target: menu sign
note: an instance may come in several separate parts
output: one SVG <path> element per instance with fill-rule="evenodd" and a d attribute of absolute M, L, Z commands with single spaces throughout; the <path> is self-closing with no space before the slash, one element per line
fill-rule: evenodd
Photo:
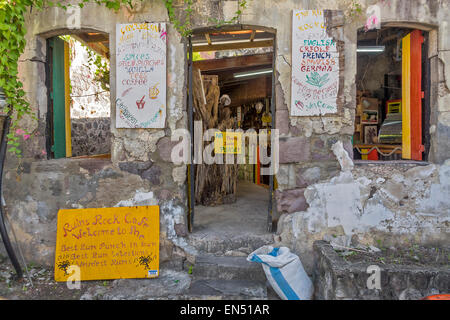
<path fill-rule="evenodd" d="M 320 115 L 337 112 L 337 99 L 339 84 L 339 54 L 334 40 L 327 35 L 325 26 L 323 10 L 293 10 L 293 17 L 292 48 L 292 76 L 291 99 L 291 110 L 290 112 L 292 116 L 311 116 Z"/>
<path fill-rule="evenodd" d="M 166 43 L 167 35 L 165 23 L 134 23 L 132 24 L 117 24 L 116 29 L 116 110 L 116 128 L 164 128 L 166 115 Z"/>
<path fill-rule="evenodd" d="M 123 207 L 88 209 L 75 209 L 59 210 L 58 214 L 55 262 L 55 281 L 67 281 L 75 266 L 79 271 L 80 280 L 91 280 L 133 278 L 150 278 L 157 277 L 159 273 L 159 206 L 139 206 L 135 207 Z"/>

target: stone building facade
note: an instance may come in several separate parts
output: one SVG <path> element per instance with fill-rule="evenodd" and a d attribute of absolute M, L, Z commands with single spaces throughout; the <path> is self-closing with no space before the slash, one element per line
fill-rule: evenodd
<path fill-rule="evenodd" d="M 27 17 L 27 46 L 20 60 L 20 75 L 38 121 L 24 120 L 24 125 L 36 133 L 35 138 L 23 142 L 24 157 L 19 161 L 8 154 L 4 195 L 11 221 L 27 257 L 32 260 L 49 265 L 53 263 L 57 212 L 63 208 L 86 208 L 159 204 L 161 214 L 161 263 L 177 263 L 189 255 L 186 221 L 187 207 L 186 166 L 172 164 L 170 156 L 174 143 L 169 139 L 176 128 L 187 128 L 187 67 L 186 40 L 171 26 L 164 2 L 160 0 L 146 0 L 137 4 L 133 10 L 123 8 L 116 12 L 90 3 L 81 9 L 64 10 L 53 8 L 30 12 Z M 274 243 L 287 246 L 300 255 L 309 271 L 313 267 L 312 242 L 327 236 L 357 237 L 361 242 L 374 243 L 378 238 L 388 243 L 448 243 L 450 203 L 450 43 L 448 20 L 450 1 L 360 0 L 363 10 L 376 3 L 381 9 L 382 23 L 417 28 L 430 33 L 431 99 L 430 137 L 431 143 L 428 162 L 352 163 L 352 140 L 356 103 L 356 44 L 357 30 L 365 25 L 365 16 L 353 16 L 348 11 L 351 1 L 299 0 L 252 0 L 239 19 L 239 23 L 276 29 L 275 93 L 276 97 L 276 127 L 280 132 L 280 169 L 277 175 L 278 187 L 274 194 L 276 213 L 279 217 Z M 111 159 L 49 159 L 44 155 L 47 106 L 47 90 L 45 77 L 46 39 L 52 36 L 92 30 L 109 34 L 111 52 L 115 51 L 115 25 L 129 22 L 166 22 L 168 26 L 167 63 L 167 116 L 165 129 L 117 129 L 115 125 L 115 104 L 111 103 Z M 340 83 L 337 114 L 318 117 L 290 117 L 292 13 L 293 9 L 327 9 L 327 32 L 337 40 L 340 56 Z M 211 26 L 210 18 L 229 19 L 239 7 L 236 0 L 197 0 L 193 2 L 192 28 Z M 116 101 L 116 85 L 115 56 L 111 53 L 111 102 Z M 183 16 L 183 1 L 175 2 L 177 16 Z"/>

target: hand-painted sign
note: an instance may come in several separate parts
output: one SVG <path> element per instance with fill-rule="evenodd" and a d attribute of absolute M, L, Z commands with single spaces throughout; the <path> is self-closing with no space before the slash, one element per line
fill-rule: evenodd
<path fill-rule="evenodd" d="M 337 112 L 337 98 L 339 83 L 339 54 L 334 40 L 327 35 L 323 12 L 322 10 L 293 10 L 293 17 L 292 48 L 292 76 L 291 99 L 291 109 L 290 114 L 293 116 L 311 116 Z"/>
<path fill-rule="evenodd" d="M 214 147 L 214 152 L 218 154 L 241 154 L 242 134 L 239 132 L 215 132 Z"/>
<path fill-rule="evenodd" d="M 55 262 L 55 281 L 67 281 L 70 275 L 70 271 L 74 266 L 80 270 L 80 280 L 92 280 L 130 278 L 150 278 L 157 277 L 159 273 L 159 206 L 139 206 L 135 207 L 125 207 L 86 209 L 75 209 L 59 210 L 58 214 Z"/>
<path fill-rule="evenodd" d="M 117 24 L 116 29 L 116 93 L 116 128 L 164 128 L 166 115 L 166 40 L 167 36 L 165 23 L 136 23 L 134 24 Z"/>

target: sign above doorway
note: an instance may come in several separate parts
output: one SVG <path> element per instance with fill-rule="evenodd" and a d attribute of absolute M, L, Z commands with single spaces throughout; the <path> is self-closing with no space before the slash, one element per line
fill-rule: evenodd
<path fill-rule="evenodd" d="M 291 116 L 312 116 L 337 113 L 337 98 L 339 86 L 339 55 L 335 41 L 327 35 L 323 10 L 293 10 L 293 17 L 292 48 L 292 78 L 291 101 Z"/>
<path fill-rule="evenodd" d="M 139 23 L 137 24 L 117 24 L 116 29 L 116 82 L 117 86 L 116 107 L 116 128 L 164 128 L 166 115 L 166 43 L 167 35 L 165 23 Z"/>

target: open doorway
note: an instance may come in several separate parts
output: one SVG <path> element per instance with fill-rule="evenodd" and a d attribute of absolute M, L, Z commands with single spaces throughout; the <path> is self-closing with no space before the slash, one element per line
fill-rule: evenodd
<path fill-rule="evenodd" d="M 109 38 L 107 34 L 95 32 L 84 32 L 75 34 L 52 37 L 48 39 L 47 70 L 47 78 L 49 97 L 49 104 L 47 122 L 47 153 L 50 158 L 89 157 L 96 157 L 109 158 L 111 146 L 109 74 Z"/>
<path fill-rule="evenodd" d="M 202 148 L 205 154 L 210 154 L 214 157 L 218 156 L 222 159 L 211 164 L 198 162 L 190 168 L 190 230 L 210 232 L 216 234 L 266 234 L 271 212 L 273 188 L 273 176 L 261 175 L 261 168 L 265 166 L 261 160 L 260 150 L 253 142 L 252 137 L 258 138 L 262 131 L 269 134 L 274 124 L 273 88 L 274 32 L 263 28 L 238 26 L 233 26 L 227 29 L 196 31 L 190 41 L 193 54 L 191 73 L 192 120 L 196 122 L 196 130 L 191 126 L 191 132 L 202 135 L 204 141 Z M 270 155 L 270 138 L 266 146 Z M 237 159 L 242 155 L 241 162 Z"/>
<path fill-rule="evenodd" d="M 358 30 L 357 61 L 357 106 L 355 114 L 355 132 L 353 138 L 354 158 L 358 160 L 385 161 L 390 160 L 426 160 L 429 148 L 428 126 L 429 120 L 429 90 L 428 33 L 420 30 L 398 27 L 382 27 L 381 29 L 367 31 L 363 29 Z"/>

